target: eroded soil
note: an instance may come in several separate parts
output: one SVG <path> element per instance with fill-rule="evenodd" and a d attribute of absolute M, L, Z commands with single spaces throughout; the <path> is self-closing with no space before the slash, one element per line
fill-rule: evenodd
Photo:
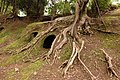
<path fill-rule="evenodd" d="M 38 55 L 33 58 L 34 61 L 33 62 L 29 61 L 28 62 L 24 62 L 24 60 L 21 60 L 23 56 L 23 54 L 19 54 L 11 55 L 3 52 L 2 50 L 4 47 L 4 46 L 8 45 L 18 39 L 21 32 L 22 31 L 23 31 L 25 27 L 19 27 L 15 29 L 17 30 L 10 30 L 10 32 L 5 34 L 5 32 L 0 32 L 0 49 L 1 47 L 0 56 L 0 80 L 92 80 L 90 75 L 83 66 L 77 59 L 75 60 L 73 65 L 70 68 L 67 73 L 63 78 L 62 74 L 62 70 L 60 68 L 61 65 L 64 60 L 68 59 L 71 53 L 66 49 L 63 51 L 66 53 L 61 53 L 58 58 L 53 65 L 51 65 L 45 61 L 44 61 L 41 59 L 35 59 L 41 57 L 41 54 L 36 54 Z M 112 25 L 109 27 L 107 27 L 107 31 L 112 31 L 118 34 L 110 34 L 93 30 L 94 34 L 90 36 L 88 35 L 82 35 L 82 39 L 86 42 L 85 43 L 84 47 L 81 53 L 81 58 L 82 60 L 93 74 L 97 77 L 97 80 L 118 80 L 115 76 L 111 76 L 107 69 L 107 64 L 105 60 L 105 56 L 101 50 L 99 49 L 104 49 L 112 59 L 113 68 L 120 77 L 120 34 L 119 36 L 120 30 L 120 9 L 117 9 L 105 15 L 105 19 L 108 19 L 106 23 L 111 23 L 108 25 Z M 26 23 L 24 24 L 21 22 L 22 26 L 26 26 Z M 47 51 L 46 49 L 42 49 L 44 54 L 45 51 Z M 68 47 L 69 49 L 69 45 L 67 45 Z M 17 25 L 17 24 L 15 25 L 16 27 Z M 61 58 L 62 56 L 62 60 Z"/>

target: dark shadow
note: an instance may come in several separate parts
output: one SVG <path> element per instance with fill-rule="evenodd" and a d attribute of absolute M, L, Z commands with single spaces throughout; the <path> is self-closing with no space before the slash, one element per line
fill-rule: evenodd
<path fill-rule="evenodd" d="M 27 41 L 29 42 L 34 38 L 37 36 L 38 32 L 32 32 L 28 38 Z"/>
<path fill-rule="evenodd" d="M 32 35 L 34 37 L 36 37 L 38 33 L 39 32 L 33 32 Z"/>
<path fill-rule="evenodd" d="M 56 36 L 54 35 L 50 35 L 46 37 L 43 44 L 43 48 L 51 48 L 52 43 L 54 40 Z"/>
<path fill-rule="evenodd" d="M 0 31 L 4 30 L 4 27 L 0 27 Z"/>

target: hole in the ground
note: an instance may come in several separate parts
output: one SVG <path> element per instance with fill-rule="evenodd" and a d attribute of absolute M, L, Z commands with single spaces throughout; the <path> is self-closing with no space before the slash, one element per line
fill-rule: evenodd
<path fill-rule="evenodd" d="M 32 35 L 34 37 L 36 37 L 38 33 L 39 32 L 33 32 Z"/>
<path fill-rule="evenodd" d="M 52 43 L 54 40 L 56 36 L 54 35 L 50 35 L 48 36 L 47 36 L 45 40 L 44 39 L 43 48 L 51 48 Z"/>
<path fill-rule="evenodd" d="M 2 31 L 4 28 L 5 27 L 0 27 L 0 31 Z"/>
<path fill-rule="evenodd" d="M 28 38 L 27 41 L 29 42 L 34 38 L 37 36 L 38 32 L 32 32 Z"/>

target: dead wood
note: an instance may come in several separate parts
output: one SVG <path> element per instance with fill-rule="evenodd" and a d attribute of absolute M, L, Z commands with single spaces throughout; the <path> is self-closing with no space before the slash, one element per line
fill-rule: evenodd
<path fill-rule="evenodd" d="M 113 75 L 119 79 L 120 79 L 113 67 L 112 60 L 112 58 L 106 53 L 104 49 L 101 49 L 101 52 L 102 50 L 105 55 L 105 58 L 108 65 L 108 71 Z"/>

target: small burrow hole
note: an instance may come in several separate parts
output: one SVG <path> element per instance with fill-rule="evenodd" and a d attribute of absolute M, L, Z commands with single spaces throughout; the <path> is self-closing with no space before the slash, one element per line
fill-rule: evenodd
<path fill-rule="evenodd" d="M 43 48 L 51 48 L 51 46 L 56 36 L 54 35 L 50 35 L 46 37 L 43 44 Z"/>
<path fill-rule="evenodd" d="M 4 30 L 4 27 L 0 27 L 0 31 Z"/>
<path fill-rule="evenodd" d="M 37 36 L 38 32 L 32 32 L 28 38 L 27 41 L 29 42 L 34 38 Z"/>
<path fill-rule="evenodd" d="M 33 32 L 32 35 L 34 37 L 36 37 L 38 33 L 39 32 Z"/>

